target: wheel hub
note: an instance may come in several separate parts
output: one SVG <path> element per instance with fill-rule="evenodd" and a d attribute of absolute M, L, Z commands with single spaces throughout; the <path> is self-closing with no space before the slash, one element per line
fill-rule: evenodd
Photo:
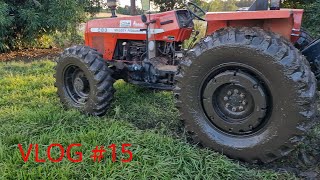
<path fill-rule="evenodd" d="M 255 77 L 245 72 L 231 71 L 226 71 L 218 74 L 211 79 L 204 85 L 204 89 L 202 97 L 202 101 L 205 112 L 214 125 L 220 129 L 228 133 L 237 135 L 242 134 L 249 134 L 257 130 L 262 123 L 266 115 L 267 101 L 266 90 Z"/>
<path fill-rule="evenodd" d="M 69 95 L 75 103 L 80 104 L 85 104 L 89 96 L 90 88 L 89 82 L 84 73 L 79 67 L 75 66 L 69 66 L 65 71 L 64 77 L 65 79 L 65 86 L 67 91 Z"/>
<path fill-rule="evenodd" d="M 226 85 L 222 86 L 219 90 L 215 92 L 215 96 L 217 103 L 216 103 L 219 109 L 225 114 L 227 114 L 234 119 L 241 119 L 251 114 L 253 109 L 252 108 L 252 102 L 253 102 L 251 94 L 246 91 L 245 88 L 242 87 L 238 85 L 229 84 L 231 85 Z"/>
<path fill-rule="evenodd" d="M 84 82 L 83 81 L 84 79 L 77 77 L 79 78 L 76 78 L 74 83 L 75 89 L 79 91 L 80 92 L 84 90 Z"/>

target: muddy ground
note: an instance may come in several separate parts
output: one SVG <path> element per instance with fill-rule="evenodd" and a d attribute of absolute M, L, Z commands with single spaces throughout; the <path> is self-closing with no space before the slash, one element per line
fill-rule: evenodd
<path fill-rule="evenodd" d="M 51 49 L 24 49 L 7 53 L 0 53 L 0 62 L 6 61 L 10 61 L 14 60 L 21 61 L 29 62 L 34 60 L 47 59 L 53 59 L 57 57 L 62 51 L 61 49 L 57 48 L 53 48 Z"/>

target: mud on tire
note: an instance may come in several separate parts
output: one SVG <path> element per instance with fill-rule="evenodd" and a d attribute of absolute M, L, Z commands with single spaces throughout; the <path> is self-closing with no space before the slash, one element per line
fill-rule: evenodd
<path fill-rule="evenodd" d="M 314 123 L 316 111 L 316 80 L 310 69 L 309 64 L 297 49 L 288 41 L 276 34 L 267 32 L 259 28 L 227 28 L 218 31 L 204 39 L 188 52 L 181 66 L 180 71 L 176 78 L 176 87 L 174 91 L 177 105 L 186 128 L 196 142 L 220 152 L 230 157 L 249 162 L 269 162 L 286 155 L 293 150 L 298 143 L 303 141 L 305 133 L 311 128 Z"/>
<path fill-rule="evenodd" d="M 112 77 L 113 72 L 106 64 L 103 59 L 101 54 L 87 46 L 75 46 L 65 50 L 57 60 L 57 64 L 55 68 L 56 72 L 55 76 L 56 80 L 55 85 L 57 88 L 57 92 L 63 105 L 67 108 L 72 108 L 80 110 L 80 111 L 89 115 L 100 116 L 105 114 L 110 106 L 115 90 L 112 84 L 116 81 Z"/>

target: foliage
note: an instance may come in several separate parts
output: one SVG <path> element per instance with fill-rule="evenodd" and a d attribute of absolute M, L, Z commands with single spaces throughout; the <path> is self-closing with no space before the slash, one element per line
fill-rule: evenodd
<path fill-rule="evenodd" d="M 303 9 L 305 10 L 303 22 L 303 26 L 308 30 L 316 37 L 320 37 L 320 30 L 318 27 L 320 23 L 320 16 L 319 12 L 320 6 L 320 0 L 287 0 L 283 3 L 283 7 L 292 8 L 298 8 Z"/>
<path fill-rule="evenodd" d="M 183 46 L 185 49 L 189 49 L 191 48 L 198 42 L 203 38 L 205 37 L 206 33 L 207 22 L 196 20 L 194 20 L 194 29 L 199 32 L 199 35 L 196 37 L 194 37 L 195 34 L 193 33 L 192 37 L 187 40 L 184 41 Z"/>
<path fill-rule="evenodd" d="M 250 7 L 254 1 L 255 0 L 239 0 L 241 1 L 236 1 L 236 6 L 240 8 L 241 7 Z"/>
<path fill-rule="evenodd" d="M 117 13 L 124 15 L 130 15 L 131 13 L 131 6 L 127 6 L 123 7 L 119 6 L 117 9 Z M 136 8 L 136 13 L 139 14 L 143 14 L 143 10 L 139 8 Z"/>
<path fill-rule="evenodd" d="M 307 28 L 313 35 L 315 37 L 320 37 L 320 31 L 319 27 L 320 23 L 320 15 L 319 11 L 320 7 L 320 0 L 316 0 L 316 1 L 310 4 L 307 4 L 303 6 L 305 10 L 304 19 L 304 21 L 303 26 Z"/>
<path fill-rule="evenodd" d="M 185 0 L 153 0 L 154 3 L 156 7 L 158 7 L 161 12 L 169 11 L 174 9 L 175 8 L 182 8 L 186 2 Z"/>
<path fill-rule="evenodd" d="M 49 0 L 51 1 L 43 0 L 5 0 L 0 2 L 0 52 L 4 52 L 10 50 L 27 47 L 36 44 L 36 41 L 44 35 L 54 34 L 59 31 L 62 32 L 69 32 L 73 35 L 76 35 L 77 25 L 86 19 L 86 11 L 93 13 L 97 11 L 96 7 L 88 8 L 91 6 L 95 6 L 95 1 L 83 0 L 76 1 L 74 0 Z"/>
<path fill-rule="evenodd" d="M 213 12 L 222 11 L 233 11 L 238 9 L 237 5 L 236 7 L 236 2 L 238 1 L 234 0 L 227 0 L 229 1 L 221 0 L 215 0 L 209 3 L 209 11 Z"/>
<path fill-rule="evenodd" d="M 237 3 L 238 3 L 242 1 L 233 0 L 229 0 L 225 1 L 226 0 L 221 0 L 209 1 L 209 2 L 202 0 L 194 0 L 191 2 L 193 2 L 198 5 L 203 9 L 210 12 L 227 11 L 233 11 L 238 9 Z"/>

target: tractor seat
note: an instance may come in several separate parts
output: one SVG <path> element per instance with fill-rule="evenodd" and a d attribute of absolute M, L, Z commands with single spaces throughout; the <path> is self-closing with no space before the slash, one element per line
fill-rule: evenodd
<path fill-rule="evenodd" d="M 255 0 L 251 6 L 249 7 L 243 7 L 238 9 L 237 11 L 257 11 L 268 10 L 268 0 Z"/>

